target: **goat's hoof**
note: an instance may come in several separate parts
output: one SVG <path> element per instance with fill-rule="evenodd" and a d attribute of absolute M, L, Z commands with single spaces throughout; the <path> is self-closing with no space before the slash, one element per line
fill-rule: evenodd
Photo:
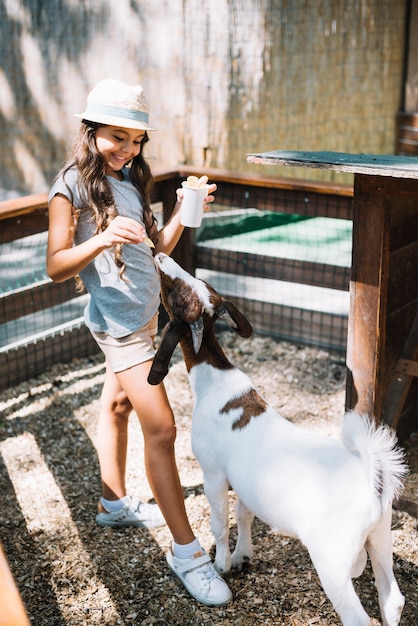
<path fill-rule="evenodd" d="M 239 571 L 245 570 L 249 569 L 251 560 L 251 557 L 247 556 L 244 556 L 232 561 L 232 569 Z"/>

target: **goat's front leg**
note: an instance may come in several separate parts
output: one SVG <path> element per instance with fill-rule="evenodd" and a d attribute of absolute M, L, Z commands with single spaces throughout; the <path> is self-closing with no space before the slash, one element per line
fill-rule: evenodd
<path fill-rule="evenodd" d="M 216 548 L 215 567 L 221 574 L 227 572 L 231 569 L 231 556 L 229 546 L 229 524 L 228 515 L 229 511 L 228 490 L 229 484 L 224 475 L 211 472 L 210 475 L 205 475 L 205 493 L 208 499 L 211 510 L 211 527 L 215 540 Z"/>
<path fill-rule="evenodd" d="M 236 546 L 232 556 L 232 567 L 235 569 L 241 570 L 244 564 L 249 562 L 253 555 L 253 549 L 251 531 L 251 527 L 254 515 L 243 503 L 239 498 L 236 507 L 236 517 L 238 532 L 238 536 Z"/>

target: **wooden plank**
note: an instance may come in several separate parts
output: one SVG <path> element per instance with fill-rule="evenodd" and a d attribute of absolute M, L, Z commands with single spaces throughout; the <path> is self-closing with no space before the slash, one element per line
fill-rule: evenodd
<path fill-rule="evenodd" d="M 379 422 L 389 401 L 384 397 L 395 354 L 397 359 L 410 325 L 397 323 L 408 319 L 418 300 L 417 284 L 418 202 L 418 158 L 390 155 L 353 154 L 328 152 L 273 151 L 246 155 L 248 162 L 314 168 L 354 173 L 353 258 L 347 356 L 346 408 L 353 408 L 371 415 Z M 418 385 L 411 384 L 403 397 L 391 402 L 391 409 L 398 411 L 399 422 L 404 407 L 404 421 L 396 427 L 403 437 L 416 427 L 416 410 L 411 410 L 418 400 Z"/>
<path fill-rule="evenodd" d="M 413 378 L 400 418 L 396 426 L 392 426 L 395 430 L 399 441 L 402 442 L 410 437 L 411 434 L 417 432 L 417 416 L 418 394 L 418 378 Z"/>
<path fill-rule="evenodd" d="M 75 289 L 75 284 L 73 280 L 66 281 L 62 283 L 55 283 L 46 280 L 13 291 L 0 294 L 0 317 L 1 323 L 6 323 L 22 316 L 26 315 L 63 303 L 76 297 L 77 293 Z"/>
<path fill-rule="evenodd" d="M 335 152 L 281 151 L 270 151 L 270 152 L 247 154 L 247 162 L 262 164 L 282 165 L 320 169 L 324 169 L 359 174 L 367 174 L 373 176 L 379 176 L 401 178 L 418 178 L 418 158 L 395 155 L 361 154 L 355 154 Z"/>
<path fill-rule="evenodd" d="M 390 274 L 388 284 L 388 292 L 387 315 L 393 314 L 405 307 L 406 307 L 418 297 L 418 239 L 415 243 L 399 249 L 392 252 L 390 256 Z"/>
<path fill-rule="evenodd" d="M 336 194 L 329 194 L 325 195 L 317 192 L 300 189 L 268 188 L 253 187 L 246 185 L 238 186 L 228 182 L 219 182 L 216 194 L 216 203 L 224 207 L 255 208 L 261 210 L 315 217 L 321 216 L 345 219 L 352 219 L 352 197 Z"/>
<path fill-rule="evenodd" d="M 355 174 L 355 187 L 353 245 L 353 260 L 347 358 L 348 369 L 346 395 L 346 406 L 373 415 L 377 421 L 383 420 L 395 428 L 407 432 L 399 423 L 411 388 L 411 378 L 394 372 L 394 364 L 401 354 L 407 357 L 402 351 L 410 326 L 409 319 L 412 311 L 416 310 L 418 265 L 415 222 L 418 189 L 416 181 L 377 177 Z"/>
<path fill-rule="evenodd" d="M 216 203 L 226 207 L 233 206 L 242 208 L 257 207 L 263 210 L 269 210 L 280 212 L 297 213 L 301 215 L 335 217 L 345 219 L 352 219 L 352 206 L 353 186 L 345 184 L 298 180 L 237 173 L 232 171 L 207 168 L 204 169 L 190 166 L 180 166 L 179 170 L 171 175 L 176 175 L 174 182 L 167 179 L 163 172 L 154 176 L 156 182 L 154 197 L 156 201 L 165 198 L 172 200 L 176 189 L 182 179 L 191 174 L 198 175 L 205 173 L 211 181 L 216 182 L 218 189 L 216 193 Z M 171 213 L 172 207 L 167 201 L 167 216 Z"/>
<path fill-rule="evenodd" d="M 232 206 L 243 208 L 256 207 L 260 209 L 315 217 L 320 216 L 352 219 L 352 187 L 348 185 L 320 184 L 279 179 L 268 177 L 241 175 L 227 171 L 208 169 L 204 172 L 217 183 L 216 203 L 224 207 Z M 163 201 L 164 223 L 168 220 L 174 207 L 175 192 L 180 183 L 180 177 L 201 173 L 199 168 L 185 167 L 179 170 L 177 178 L 167 180 L 164 176 L 156 179 L 153 201 Z M 186 228 L 172 255 L 174 259 L 193 275 L 196 265 L 194 244 L 195 240 L 195 230 Z"/>
<path fill-rule="evenodd" d="M 231 299 L 238 308 L 250 321 L 255 332 L 284 340 L 301 344 L 314 346 L 341 353 L 345 352 L 348 320 L 346 316 L 342 316 L 313 311 L 272 303 L 255 301 L 247 298 L 229 294 L 224 292 L 222 297 Z M 276 324 L 272 324 L 272 320 L 276 320 Z"/>
<path fill-rule="evenodd" d="M 235 186 L 256 187 L 260 187 L 264 189 L 289 190 L 299 190 L 305 193 L 312 192 L 324 195 L 336 195 L 349 197 L 353 197 L 353 186 L 349 184 L 345 184 L 334 182 L 326 182 L 279 177 L 267 176 L 256 174 L 242 173 L 234 171 L 214 168 L 200 168 L 192 166 L 180 165 L 176 174 L 185 179 L 189 175 L 199 175 L 206 174 L 211 181 L 218 183 L 229 183 Z M 159 181 L 159 176 L 157 173 L 154 178 Z"/>
<path fill-rule="evenodd" d="M 37 210 L 31 213 L 21 214 L 3 219 L 0 219 L 0 244 L 8 243 L 17 239 L 46 231 L 48 228 L 48 218 L 46 209 L 41 210 Z"/>
<path fill-rule="evenodd" d="M 347 359 L 348 369 L 346 400 L 347 407 L 372 414 L 378 421 L 383 420 L 398 429 L 411 387 L 411 378 L 394 372 L 394 364 L 400 356 L 415 360 L 418 355 L 409 351 L 417 349 L 418 339 L 411 325 L 411 314 L 416 315 L 418 296 L 416 247 L 415 243 L 392 250 L 393 240 L 399 247 L 407 236 L 408 227 L 402 228 L 397 235 L 396 230 L 404 221 L 402 217 L 408 214 L 403 205 L 399 211 L 398 201 L 402 195 L 416 212 L 418 186 L 415 180 L 397 182 L 395 178 L 373 177 L 357 174 L 355 180 L 352 287 Z"/>
<path fill-rule="evenodd" d="M 418 387 L 410 371 L 399 371 L 399 357 L 405 361 L 415 361 L 418 357 L 418 198 L 418 184 L 416 180 L 403 180 L 401 184 L 393 178 L 384 191 L 390 205 L 391 217 L 391 249 L 387 300 L 386 343 L 384 353 L 384 388 L 382 408 L 382 419 L 396 429 L 399 437 L 406 436 L 417 427 L 416 409 L 414 414 L 414 409 L 418 400 Z"/>
<path fill-rule="evenodd" d="M 414 206 L 413 197 L 418 201 L 418 195 L 415 188 L 415 194 L 412 189 L 407 199 L 399 195 L 392 201 L 391 218 L 391 250 L 394 251 L 412 245 L 418 245 L 418 215 L 417 206 Z M 409 211 L 403 210 L 402 201 L 406 201 L 409 206 Z"/>
<path fill-rule="evenodd" d="M 90 332 L 85 325 L 78 327 L 53 336 L 48 336 L 34 343 L 29 343 L 8 352 L 0 353 L 0 389 L 4 389 L 30 379 L 44 372 L 55 364 L 68 362 L 75 357 L 81 358 L 100 353 L 100 351 Z"/>
<path fill-rule="evenodd" d="M 376 420 L 380 422 L 382 395 L 382 361 L 385 342 L 386 325 L 387 280 L 389 269 L 390 235 L 390 211 L 385 202 L 384 194 L 380 193 L 385 180 L 356 173 L 355 182 L 353 237 L 353 261 L 350 291 L 350 308 L 347 350 L 347 369 L 346 408 L 373 415 Z"/>
<path fill-rule="evenodd" d="M 196 250 L 196 267 L 243 276 L 251 276 L 285 281 L 335 289 L 348 290 L 350 278 L 350 268 L 282 258 L 215 248 L 197 245 Z"/>
<path fill-rule="evenodd" d="M 418 299 L 399 309 L 395 309 L 389 314 L 387 314 L 386 323 L 386 332 L 387 338 L 384 354 L 385 364 L 384 362 L 385 376 L 385 387 L 388 388 L 392 376 L 398 362 L 399 358 L 403 356 L 403 352 L 408 335 L 411 331 L 418 308 Z"/>
<path fill-rule="evenodd" d="M 48 194 L 43 193 L 41 194 L 36 194 L 28 195 L 0 202 L 0 220 L 3 220 L 9 217 L 14 217 L 31 213 L 38 209 L 46 209 L 48 204 Z"/>
<path fill-rule="evenodd" d="M 402 373 L 406 374 L 407 376 L 414 377 L 418 377 L 418 361 L 400 358 L 402 359 L 399 359 L 396 367 L 396 371 Z"/>
<path fill-rule="evenodd" d="M 408 370 L 411 363 L 415 363 L 418 372 L 418 365 L 416 362 L 418 358 L 418 310 L 402 350 L 401 357 L 398 361 L 394 372 L 390 379 L 387 389 L 382 410 L 382 420 L 394 428 L 397 428 L 409 393 L 411 388 L 414 376 L 418 374 L 411 374 Z"/>

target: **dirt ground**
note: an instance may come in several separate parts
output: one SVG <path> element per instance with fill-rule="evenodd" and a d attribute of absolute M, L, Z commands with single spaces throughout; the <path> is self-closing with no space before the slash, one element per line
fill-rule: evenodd
<path fill-rule="evenodd" d="M 1 540 L 32 623 L 36 626 L 151 625 L 183 626 L 192 625 L 330 625 L 340 623 L 321 587 L 306 550 L 298 540 L 271 533 L 268 527 L 256 519 L 253 526 L 255 556 L 247 571 L 230 574 L 227 579 L 235 600 L 224 608 L 209 608 L 194 602 L 168 569 L 164 558 L 171 536 L 166 528 L 153 530 L 127 529 L 119 531 L 99 528 L 94 521 L 100 487 L 99 469 L 95 448 L 96 422 L 104 373 L 102 361 L 99 357 L 53 368 L 44 375 L 0 394 L 0 438 Z M 243 340 L 226 331 L 221 333 L 221 342 L 232 362 L 250 375 L 260 393 L 287 418 L 307 429 L 332 435 L 337 435 L 344 404 L 345 366 L 342 357 L 322 351 L 259 337 Z M 203 492 L 202 474 L 190 448 L 192 400 L 185 367 L 177 350 L 165 384 L 177 418 L 177 458 L 188 513 L 192 524 L 204 547 L 213 554 L 213 540 L 209 524 L 209 507 Z M 416 435 L 403 443 L 410 468 L 402 497 L 393 515 L 394 571 L 406 602 L 401 624 L 410 626 L 418 621 L 417 481 L 418 467 L 418 439 Z M 143 470 L 142 437 L 136 418 L 131 416 L 128 467 L 128 489 L 145 500 L 152 498 Z M 374 626 L 380 625 L 380 614 L 370 565 L 354 584 Z M 235 521 L 230 507 L 231 543 L 235 538 Z M 231 505 L 236 497 L 230 492 Z"/>

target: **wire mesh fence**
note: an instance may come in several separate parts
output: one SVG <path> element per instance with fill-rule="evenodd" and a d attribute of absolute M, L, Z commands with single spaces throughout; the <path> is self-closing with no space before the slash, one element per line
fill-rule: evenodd
<path fill-rule="evenodd" d="M 345 351 L 348 321 L 352 226 L 351 217 L 351 193 L 349 189 L 315 188 L 297 182 L 262 186 L 251 184 L 251 180 L 233 183 L 225 176 L 218 184 L 217 203 L 211 212 L 205 214 L 202 226 L 196 233 L 193 249 L 185 250 L 195 258 L 196 275 L 212 284 L 223 296 L 232 299 L 248 318 L 256 332 L 341 352 Z M 83 312 L 89 296 L 76 293 L 74 280 L 53 284 L 46 274 L 47 219 L 45 209 L 31 215 L 1 221 L 0 252 L 0 358 L 1 386 L 6 387 L 20 380 L 26 380 L 54 364 L 97 353 L 98 349 L 83 323 Z"/>
<path fill-rule="evenodd" d="M 44 210 L 25 215 L 0 221 L 0 387 L 7 387 L 17 382 L 27 380 L 55 364 L 68 362 L 75 358 L 94 353 L 97 349 L 84 325 L 83 310 L 87 295 L 77 296 L 73 280 L 58 284 L 52 283 L 46 273 L 45 261 L 47 238 L 47 218 Z"/>
<path fill-rule="evenodd" d="M 402 103 L 407 35 L 408 1 L 308 0 L 218 0 L 208 3 L 175 0 L 165 4 L 164 20 L 157 2 L 145 2 L 83 0 L 74 7 L 56 0 L 39 3 L 34 0 L 24 3 L 5 2 L 0 9 L 2 69 L 0 84 L 3 97 L 0 118 L 4 150 L 0 156 L 0 187 L 24 193 L 46 191 L 61 164 L 74 126 L 73 114 L 84 109 L 86 93 L 97 81 L 110 76 L 144 85 L 150 105 L 150 116 L 158 129 L 148 145 L 153 167 L 166 168 L 178 163 L 194 164 L 206 171 L 211 167 L 276 176 L 289 176 L 289 169 L 246 164 L 246 153 L 277 149 L 388 153 L 395 149 L 396 117 Z M 217 196 L 223 214 L 208 215 L 193 252 L 198 276 L 207 278 L 241 305 L 257 331 L 343 350 L 347 323 L 351 233 L 350 198 L 345 194 L 307 192 L 306 187 L 237 185 L 223 181 Z M 2 384 L 8 384 L 12 370 L 27 378 L 48 362 L 55 362 L 46 345 L 52 335 L 61 360 L 96 348 L 82 324 L 84 300 L 73 291 L 73 284 L 51 285 L 43 269 L 46 226 L 25 233 L 27 219 L 16 222 L 16 232 L 1 244 L 0 351 Z M 291 172 L 295 179 L 314 178 L 352 183 L 351 175 L 315 172 L 298 169 Z M 23 357 L 24 344 L 29 355 L 29 345 L 37 345 L 30 356 Z"/>
<path fill-rule="evenodd" d="M 251 321 L 256 332 L 344 352 L 346 347 L 352 243 L 351 199 L 349 195 L 326 194 L 311 192 L 302 189 L 272 190 L 248 189 L 241 191 L 241 198 L 232 196 L 229 203 L 224 202 L 219 210 L 206 215 L 196 239 L 196 275 L 209 282 L 223 295 L 234 300 Z"/>

